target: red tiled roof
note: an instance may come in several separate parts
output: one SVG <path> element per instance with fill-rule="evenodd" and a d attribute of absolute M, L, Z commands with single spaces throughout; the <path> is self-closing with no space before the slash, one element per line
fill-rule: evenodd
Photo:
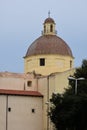
<path fill-rule="evenodd" d="M 44 35 L 42 36 L 41 36 L 37 39 L 30 45 L 28 49 L 25 57 L 33 55 L 46 54 L 57 54 L 66 56 L 70 56 L 73 57 L 72 51 L 71 50 L 67 43 L 62 39 L 59 37 L 55 35 L 45 35 L 47 36 Z"/>
<path fill-rule="evenodd" d="M 43 22 L 46 23 L 55 23 L 53 19 L 49 17 L 50 18 L 48 18 Z"/>
<path fill-rule="evenodd" d="M 16 90 L 12 90 L 0 89 L 0 95 L 13 95 L 26 96 L 32 96 L 39 97 L 43 97 L 43 95 L 37 91 L 30 91 Z"/>

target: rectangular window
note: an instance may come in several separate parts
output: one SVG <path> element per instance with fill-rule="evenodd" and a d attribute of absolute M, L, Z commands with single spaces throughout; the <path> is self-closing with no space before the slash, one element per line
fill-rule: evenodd
<path fill-rule="evenodd" d="M 27 81 L 27 86 L 30 87 L 32 86 L 32 81 Z"/>
<path fill-rule="evenodd" d="M 45 58 L 40 58 L 40 66 L 45 66 Z"/>
<path fill-rule="evenodd" d="M 72 61 L 70 61 L 70 68 L 72 68 Z"/>
<path fill-rule="evenodd" d="M 32 109 L 32 113 L 35 113 L 35 109 Z"/>
<path fill-rule="evenodd" d="M 8 111 L 11 112 L 11 108 L 9 106 Z"/>

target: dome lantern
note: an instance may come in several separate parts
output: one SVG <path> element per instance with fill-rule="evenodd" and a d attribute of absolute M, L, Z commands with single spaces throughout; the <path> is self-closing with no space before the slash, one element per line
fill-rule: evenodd
<path fill-rule="evenodd" d="M 48 18 L 46 19 L 45 20 L 43 24 L 43 32 L 42 30 L 43 33 L 41 34 L 46 35 L 56 35 L 55 24 L 55 20 L 54 22 L 53 18 L 50 17 L 50 12 L 48 12 Z"/>

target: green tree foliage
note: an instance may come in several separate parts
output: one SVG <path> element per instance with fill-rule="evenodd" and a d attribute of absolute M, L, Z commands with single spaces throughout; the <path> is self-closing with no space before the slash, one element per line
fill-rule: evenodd
<path fill-rule="evenodd" d="M 87 60 L 83 60 L 81 67 L 76 69 L 76 71 L 73 76 L 74 78 L 78 78 L 83 77 L 86 79 L 82 81 L 78 80 L 77 87 L 78 87 L 77 90 L 78 90 L 76 95 L 75 92 L 75 80 L 71 80 L 69 81 L 70 87 L 64 91 L 66 92 L 62 94 L 53 94 L 51 100 L 50 98 L 51 105 L 49 115 L 51 120 L 54 124 L 56 128 L 56 129 L 61 130 L 87 130 Z"/>

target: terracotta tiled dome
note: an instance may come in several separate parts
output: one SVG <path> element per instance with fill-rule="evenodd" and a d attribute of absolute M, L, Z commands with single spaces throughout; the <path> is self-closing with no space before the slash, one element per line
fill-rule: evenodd
<path fill-rule="evenodd" d="M 53 19 L 49 17 L 43 22 L 46 23 L 55 23 Z"/>
<path fill-rule="evenodd" d="M 64 40 L 63 40 L 59 37 L 55 35 L 45 35 L 41 36 L 32 43 L 28 49 L 25 57 L 35 55 L 37 55 L 41 54 L 39 55 L 44 54 L 57 54 L 66 56 L 70 56 L 73 57 L 72 52 L 70 48 Z"/>

